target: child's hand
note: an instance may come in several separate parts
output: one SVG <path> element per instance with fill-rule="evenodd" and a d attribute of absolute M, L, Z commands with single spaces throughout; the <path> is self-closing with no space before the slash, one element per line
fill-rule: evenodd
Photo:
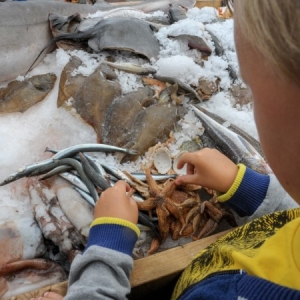
<path fill-rule="evenodd" d="M 63 295 L 62 297 L 61 295 L 54 292 L 45 292 L 42 297 L 34 298 L 29 299 L 32 300 L 61 300 L 63 299 Z"/>
<path fill-rule="evenodd" d="M 178 168 L 182 168 L 187 162 L 187 175 L 179 176 L 175 181 L 177 185 L 189 183 L 197 184 L 210 189 L 225 193 L 229 190 L 235 179 L 238 172 L 238 167 L 227 157 L 215 149 L 205 148 L 195 152 L 187 153 L 183 153 L 180 157 L 178 161 Z"/>
<path fill-rule="evenodd" d="M 136 202 L 133 199 L 126 195 L 126 192 L 129 192 L 130 186 L 124 181 L 118 181 L 113 187 L 109 188 L 102 193 L 99 199 L 96 204 L 94 211 L 94 218 L 105 217 L 112 217 L 117 218 L 124 219 L 133 223 L 137 225 L 138 217 L 138 210 Z"/>

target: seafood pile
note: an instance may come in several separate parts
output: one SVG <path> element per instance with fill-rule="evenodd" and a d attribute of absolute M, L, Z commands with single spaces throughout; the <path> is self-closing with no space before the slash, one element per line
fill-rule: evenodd
<path fill-rule="evenodd" d="M 89 18 L 73 11 L 68 15 L 60 15 L 54 11 L 48 16 L 52 36 L 29 55 L 24 64 L 20 64 L 19 76 L 27 72 L 26 77 L 20 76 L 6 84 L 1 82 L 0 98 L 0 146 L 2 153 L 7 153 L 5 124 L 10 124 L 14 134 L 22 134 L 28 138 L 25 142 L 20 138 L 13 140 L 14 148 L 8 148 L 11 153 L 2 157 L 0 192 L 1 198 L 0 225 L 1 264 L 6 264 L 6 268 L 0 269 L 0 284 L 7 287 L 2 290 L 16 290 L 5 278 L 16 278 L 16 282 L 31 282 L 35 284 L 33 288 L 65 280 L 71 260 L 84 248 L 93 216 L 93 207 L 101 192 L 120 179 L 126 180 L 131 187 L 130 195 L 137 201 L 139 209 L 139 223 L 142 233 L 133 254 L 136 259 L 179 244 L 202 238 L 216 231 L 223 219 L 235 227 L 234 217 L 229 210 L 215 202 L 216 193 L 199 186 L 175 186 L 174 179 L 185 171 L 177 169 L 176 160 L 183 151 L 193 151 L 206 147 L 213 147 L 220 150 L 236 163 L 243 163 L 259 172 L 266 173 L 271 172 L 263 157 L 259 143 L 249 134 L 206 110 L 213 98 L 226 92 L 239 110 L 249 107 L 240 96 L 245 89 L 237 75 L 237 64 L 233 45 L 219 34 L 224 26 L 232 32 L 232 20 L 219 19 L 221 10 L 177 6 L 175 2 L 170 6 L 144 11 L 137 7 L 102 10 Z M 27 266 L 36 270 L 48 270 L 43 277 L 52 277 L 53 281 L 36 285 L 39 279 L 16 273 L 15 262 L 19 262 L 20 270 Z M 60 48 L 46 56 L 46 49 L 55 44 Z M 126 39 L 117 38 L 123 28 Z M 58 275 L 49 276 L 51 270 L 58 270 Z M 55 267 L 45 264 L 45 260 L 54 263 Z M 22 148 L 32 153 L 26 156 Z M 13 295 L 8 293 L 4 299 Z"/>

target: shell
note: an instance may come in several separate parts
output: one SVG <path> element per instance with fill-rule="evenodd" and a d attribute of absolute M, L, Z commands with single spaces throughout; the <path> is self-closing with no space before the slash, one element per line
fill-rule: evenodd
<path fill-rule="evenodd" d="M 165 147 L 160 147 L 162 148 L 157 149 L 154 155 L 154 165 L 159 173 L 161 174 L 165 174 L 167 173 L 171 170 L 172 166 L 172 160 L 170 151 Z"/>
<path fill-rule="evenodd" d="M 180 156 L 184 153 L 186 153 L 189 151 L 182 151 L 178 153 L 175 157 L 173 163 L 173 169 L 176 174 L 181 175 L 186 175 L 187 173 L 187 165 L 185 164 L 182 169 L 178 169 L 177 166 L 178 160 Z"/>

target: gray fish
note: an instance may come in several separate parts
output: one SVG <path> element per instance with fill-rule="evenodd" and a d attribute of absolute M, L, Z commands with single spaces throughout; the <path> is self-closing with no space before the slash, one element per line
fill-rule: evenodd
<path fill-rule="evenodd" d="M 261 148 L 260 142 L 243 130 L 237 126 L 231 123 L 227 128 L 239 135 L 241 136 L 249 142 L 264 159 L 265 159 L 265 156 Z M 224 124 L 226 121 L 226 120 L 219 116 L 207 110 L 202 107 L 197 107 L 198 109 L 220 124 Z"/>
<path fill-rule="evenodd" d="M 16 80 L 11 82 L 4 88 L 0 88 L 0 113 L 24 112 L 32 106 L 41 101 L 46 97 L 53 88 L 57 78 L 55 74 L 50 73 L 48 74 L 36 75 L 21 81 Z"/>
<path fill-rule="evenodd" d="M 95 170 L 90 163 L 86 157 L 80 152 L 79 155 L 82 163 L 83 169 L 85 173 L 92 182 L 98 187 L 103 191 L 110 187 L 110 185 L 102 175 Z"/>
<path fill-rule="evenodd" d="M 93 184 L 86 174 L 85 173 L 82 166 L 77 160 L 70 158 L 63 158 L 59 160 L 55 160 L 57 166 L 62 165 L 68 165 L 73 167 L 77 172 L 80 178 L 84 183 L 87 187 L 91 195 L 95 202 L 97 201 L 99 197 L 97 192 Z"/>
<path fill-rule="evenodd" d="M 228 129 L 217 122 L 204 113 L 195 106 L 190 104 L 191 109 L 195 112 L 196 116 L 201 120 L 202 124 L 205 129 L 206 133 L 213 139 L 220 148 L 223 153 L 232 160 L 235 164 L 241 163 L 258 172 L 264 174 L 268 174 L 272 173 L 270 168 L 264 159 L 255 149 L 252 145 L 241 136 Z"/>
<path fill-rule="evenodd" d="M 49 159 L 36 163 L 24 166 L 15 172 L 13 173 L 1 182 L 0 181 L 0 186 L 6 185 L 7 184 L 24 177 L 28 175 L 34 171 L 40 168 L 48 165 L 53 164 L 54 160 L 52 159 Z"/>
<path fill-rule="evenodd" d="M 12 182 L 16 180 L 32 174 L 38 175 L 43 174 L 51 170 L 60 164 L 54 162 L 54 158 L 56 160 L 64 158 L 73 156 L 79 152 L 120 152 L 125 153 L 131 155 L 136 155 L 137 151 L 136 150 L 117 147 L 109 145 L 101 144 L 80 144 L 73 146 L 69 147 L 57 152 L 51 159 L 47 159 L 40 162 L 24 166 L 17 171 L 12 174 L 1 182 L 0 181 L 0 186 L 2 186 Z M 41 167 L 44 173 L 40 171 Z"/>
<path fill-rule="evenodd" d="M 150 60 L 152 58 L 157 58 L 160 50 L 159 42 L 154 35 L 150 25 L 146 22 L 142 20 L 132 18 L 120 17 L 114 17 L 101 20 L 93 27 L 83 32 L 69 33 L 62 34 L 55 37 L 43 48 L 28 70 L 29 71 L 45 50 L 55 43 L 61 40 L 78 40 L 87 41 L 90 48 L 96 52 L 99 52 L 103 50 L 113 49 L 126 50 L 145 57 Z"/>

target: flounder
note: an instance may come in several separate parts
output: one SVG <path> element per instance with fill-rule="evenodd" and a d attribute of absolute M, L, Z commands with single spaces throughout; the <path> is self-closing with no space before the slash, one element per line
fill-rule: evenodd
<path fill-rule="evenodd" d="M 29 108 L 35 104 L 43 100 L 53 88 L 56 80 L 56 75 L 51 73 L 47 73 L 49 74 L 36 75 L 22 81 L 15 80 L 11 82 L 4 88 L 0 89 L 0 113 L 24 112 Z"/>

